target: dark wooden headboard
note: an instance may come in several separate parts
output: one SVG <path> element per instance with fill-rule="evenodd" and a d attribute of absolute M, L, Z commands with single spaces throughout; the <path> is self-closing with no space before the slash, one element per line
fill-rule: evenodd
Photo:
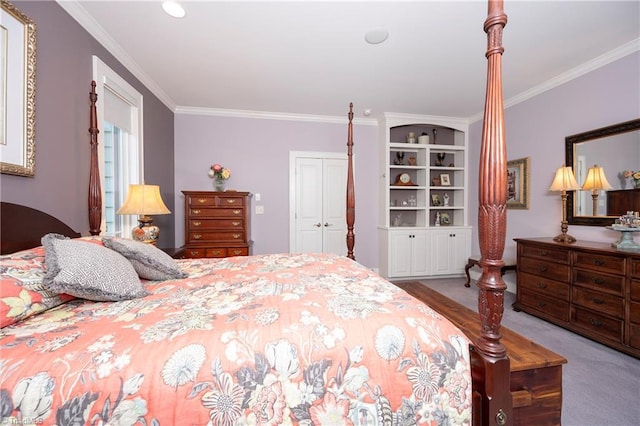
<path fill-rule="evenodd" d="M 80 237 L 80 234 L 64 223 L 52 216 L 39 210 L 16 204 L 5 202 L 0 202 L 0 254 L 6 254 L 35 247 L 41 245 L 41 238 L 48 233 L 55 232 L 70 237 Z"/>

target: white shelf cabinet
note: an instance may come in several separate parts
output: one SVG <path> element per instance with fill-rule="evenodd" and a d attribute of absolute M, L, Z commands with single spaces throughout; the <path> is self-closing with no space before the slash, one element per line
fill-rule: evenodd
<path fill-rule="evenodd" d="M 379 212 L 380 246 L 380 272 L 388 278 L 425 277 L 458 274 L 463 272 L 464 262 L 470 253 L 470 241 L 471 229 L 468 225 L 468 173 L 467 143 L 468 133 L 468 120 L 455 118 L 385 113 L 379 124 L 380 151 L 379 155 L 381 175 L 379 186 L 381 204 Z M 451 261 L 451 266 L 443 267 L 443 252 L 451 253 L 448 247 L 452 242 L 434 252 L 435 240 L 434 232 L 445 232 L 447 228 L 463 231 L 468 237 L 459 239 L 460 243 L 456 244 L 460 250 Z M 409 133 L 415 134 L 416 138 L 423 135 L 429 136 L 429 143 L 407 143 Z M 409 186 L 398 184 L 398 175 L 406 173 L 411 177 Z M 421 235 L 407 242 L 407 235 Z M 462 264 L 458 266 L 458 259 L 466 255 Z"/>
<path fill-rule="evenodd" d="M 464 273 L 464 267 L 470 255 L 471 237 L 471 228 L 462 228 L 450 227 L 447 229 L 441 227 L 442 229 L 431 231 L 431 245 L 430 249 L 431 257 L 431 275 L 456 275 Z"/>

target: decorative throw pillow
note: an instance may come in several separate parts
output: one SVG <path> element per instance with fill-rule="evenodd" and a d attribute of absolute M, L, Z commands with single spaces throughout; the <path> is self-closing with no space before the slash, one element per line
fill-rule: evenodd
<path fill-rule="evenodd" d="M 164 280 L 185 278 L 187 275 L 180 268 L 177 262 L 167 254 L 153 245 L 144 243 L 130 239 L 111 237 L 104 237 L 102 240 L 104 246 L 116 251 L 121 254 L 129 260 L 140 277 L 149 280 L 156 280 L 160 281 Z"/>
<path fill-rule="evenodd" d="M 36 248 L 0 256 L 0 328 L 13 324 L 21 320 L 52 308 L 76 297 L 66 294 L 59 294 L 48 290 L 44 285 L 43 280 L 46 271 L 44 265 L 44 248 L 41 246 Z"/>
<path fill-rule="evenodd" d="M 130 262 L 118 253 L 103 246 L 76 239 L 70 239 L 58 234 L 47 234 L 41 239 L 45 250 L 45 263 L 47 271 L 44 280 L 45 285 L 52 291 L 70 294 L 80 298 L 98 301 L 114 301 L 131 299 L 145 296 L 149 293 L 144 289 L 136 272 Z"/>

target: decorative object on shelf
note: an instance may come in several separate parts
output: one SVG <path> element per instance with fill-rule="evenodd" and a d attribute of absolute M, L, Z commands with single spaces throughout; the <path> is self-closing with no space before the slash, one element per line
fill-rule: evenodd
<path fill-rule="evenodd" d="M 433 177 L 432 180 L 432 186 L 439 186 L 441 185 L 440 178 L 441 177 Z"/>
<path fill-rule="evenodd" d="M 220 165 L 216 163 L 211 166 L 208 172 L 209 177 L 213 178 L 214 184 L 214 189 L 219 192 L 225 192 L 226 181 L 231 177 L 231 170 Z"/>
<path fill-rule="evenodd" d="M 402 151 L 397 151 L 396 154 L 394 162 L 394 165 L 403 165 L 404 163 L 404 159 L 405 153 Z"/>
<path fill-rule="evenodd" d="M 404 172 L 402 173 L 401 173 L 396 176 L 396 181 L 392 184 L 395 186 L 414 186 L 416 185 L 412 182 L 411 177 L 408 173 Z"/>
<path fill-rule="evenodd" d="M 589 169 L 586 178 L 582 186 L 583 190 L 592 190 L 592 198 L 593 202 L 592 211 L 593 216 L 597 216 L 597 201 L 600 190 L 607 190 L 612 189 L 612 187 L 607 180 L 603 167 L 595 165 Z"/>
<path fill-rule="evenodd" d="M 156 245 L 160 231 L 158 226 L 152 224 L 153 220 L 149 215 L 162 215 L 171 213 L 164 203 L 161 197 L 158 185 L 130 184 L 126 200 L 116 213 L 120 215 L 138 215 L 139 226 L 132 229 L 132 237 L 134 240 Z"/>
<path fill-rule="evenodd" d="M 428 133 L 424 132 L 418 137 L 418 143 L 423 144 L 429 144 L 429 138 L 430 140 Z"/>
<path fill-rule="evenodd" d="M 443 206 L 448 207 L 449 205 L 449 197 L 448 193 L 445 192 L 443 195 Z"/>
<path fill-rule="evenodd" d="M 440 174 L 440 178 L 441 186 L 450 186 L 451 184 L 449 174 Z"/>
<path fill-rule="evenodd" d="M 440 215 L 440 224 L 443 225 L 450 225 L 451 221 L 450 222 L 450 217 L 449 213 L 445 212 L 442 212 Z"/>
<path fill-rule="evenodd" d="M 393 222 L 393 226 L 395 226 L 397 227 L 402 225 L 402 216 L 399 214 L 398 214 L 394 217 Z"/>
<path fill-rule="evenodd" d="M 619 176 L 621 176 L 625 179 L 621 179 L 622 187 L 622 189 L 626 189 L 626 185 L 627 179 L 631 178 L 633 186 L 633 188 L 640 188 L 640 171 L 636 171 L 626 170 L 624 171 L 619 173 Z"/>
<path fill-rule="evenodd" d="M 554 179 L 550 188 L 548 189 L 551 191 L 561 191 L 562 205 L 562 210 L 561 233 L 554 237 L 554 241 L 565 243 L 572 243 L 576 241 L 575 238 L 567 233 L 568 225 L 566 218 L 566 205 L 567 195 L 566 191 L 571 190 L 578 190 L 580 187 L 576 180 L 571 167 L 564 165 L 557 169 Z"/>
<path fill-rule="evenodd" d="M 436 212 L 434 221 L 434 225 L 436 226 L 440 226 L 441 222 L 441 214 L 440 212 Z"/>
<path fill-rule="evenodd" d="M 439 194 L 432 194 L 431 197 L 432 201 L 432 205 L 435 206 L 441 206 L 441 200 Z"/>
<path fill-rule="evenodd" d="M 408 203 L 410 207 L 416 207 L 417 205 L 417 201 L 415 195 L 413 195 L 413 194 L 409 196 Z"/>
<path fill-rule="evenodd" d="M 416 157 L 412 156 L 408 158 L 408 165 L 412 166 L 416 166 L 417 165 L 417 161 Z"/>
<path fill-rule="evenodd" d="M 435 129 L 432 129 L 433 136 L 433 140 L 432 142 L 433 144 L 437 144 L 437 129 L 433 128 Z"/>
<path fill-rule="evenodd" d="M 444 165 L 444 161 L 446 157 L 446 153 L 444 152 L 440 152 L 436 154 L 437 161 L 436 162 L 436 166 L 442 166 Z"/>
<path fill-rule="evenodd" d="M 508 209 L 529 209 L 529 157 L 508 161 L 507 164 L 507 198 L 506 203 Z"/>
<path fill-rule="evenodd" d="M 417 142 L 417 138 L 415 133 L 413 132 L 409 132 L 406 139 L 407 143 L 414 144 L 418 143 Z"/>

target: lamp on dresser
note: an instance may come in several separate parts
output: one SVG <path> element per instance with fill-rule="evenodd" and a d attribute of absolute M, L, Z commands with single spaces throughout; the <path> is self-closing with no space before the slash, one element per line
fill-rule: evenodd
<path fill-rule="evenodd" d="M 597 217 L 597 201 L 600 190 L 607 190 L 612 189 L 612 187 L 607 180 L 605 174 L 603 167 L 595 165 L 593 167 L 589 168 L 586 179 L 582 187 L 583 190 L 591 190 L 592 192 L 593 208 L 592 215 Z"/>
<path fill-rule="evenodd" d="M 131 184 L 125 202 L 116 213 L 122 215 L 139 215 L 138 221 L 139 225 L 132 230 L 132 238 L 137 241 L 156 245 L 159 235 L 159 227 L 153 224 L 153 219 L 148 215 L 162 215 L 171 213 L 164 203 L 160 194 L 159 185 Z"/>
<path fill-rule="evenodd" d="M 552 239 L 556 242 L 571 243 L 576 242 L 575 238 L 567 233 L 568 229 L 568 223 L 566 217 L 566 207 L 567 195 L 566 191 L 571 190 L 578 190 L 580 187 L 576 180 L 571 167 L 564 165 L 557 169 L 554 179 L 550 188 L 548 189 L 551 191 L 560 191 L 562 200 L 562 212 L 561 233 Z"/>

